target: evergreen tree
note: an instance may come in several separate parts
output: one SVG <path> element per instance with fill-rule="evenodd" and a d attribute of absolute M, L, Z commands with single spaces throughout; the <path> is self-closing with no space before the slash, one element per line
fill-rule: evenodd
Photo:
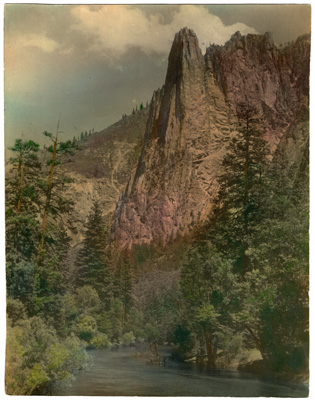
<path fill-rule="evenodd" d="M 22 208 L 22 204 L 27 203 L 25 205 L 25 209 L 29 209 L 34 204 L 37 199 L 36 182 L 36 177 L 37 177 L 41 167 L 37 154 L 39 149 L 39 144 L 38 144 L 31 140 L 27 141 L 23 141 L 22 139 L 16 139 L 15 145 L 9 149 L 14 153 L 14 156 L 10 158 L 10 163 L 14 172 L 14 177 L 6 179 L 6 199 L 11 206 L 15 206 L 17 213 L 21 212 Z"/>
<path fill-rule="evenodd" d="M 215 208 L 210 217 L 205 236 L 195 245 L 182 269 L 181 285 L 184 299 L 186 322 L 184 317 L 182 328 L 188 335 L 184 335 L 186 350 L 196 346 L 196 337 L 207 352 L 207 359 L 215 361 L 215 348 L 224 346 L 226 336 L 229 342 L 250 348 L 257 346 L 268 368 L 279 371 L 287 369 L 297 371 L 305 368 L 308 349 L 307 331 L 308 309 L 307 280 L 308 268 L 308 191 L 307 166 L 299 174 L 289 169 L 285 160 L 278 155 L 271 164 L 268 147 L 262 136 L 262 124 L 255 109 L 242 103 L 238 109 L 239 132 L 231 142 L 223 162 L 223 172 L 219 178 L 220 188 Z M 201 337 L 206 338 L 203 345 Z"/>
<path fill-rule="evenodd" d="M 6 275 L 7 293 L 9 297 L 19 299 L 29 307 L 32 301 L 34 274 L 36 267 L 35 256 L 38 249 L 39 223 L 37 216 L 41 203 L 38 184 L 38 175 L 41 169 L 41 165 L 37 156 L 39 145 L 32 141 L 22 141 L 22 139 L 17 139 L 14 146 L 11 149 L 15 155 L 9 161 L 12 169 L 6 180 L 6 190 L 5 194 L 6 204 Z"/>
<path fill-rule="evenodd" d="M 58 318 L 58 312 L 62 293 L 66 290 L 66 283 L 64 279 L 67 262 L 65 258 L 65 254 L 69 249 L 70 243 L 70 239 L 66 231 L 73 228 L 71 218 L 74 202 L 65 198 L 63 195 L 65 187 L 71 180 L 57 169 L 61 163 L 59 159 L 61 155 L 68 154 L 73 154 L 77 146 L 70 140 L 63 142 L 58 142 L 59 126 L 58 121 L 57 132 L 55 136 L 45 130 L 44 135 L 54 143 L 46 149 L 51 154 L 51 158 L 48 162 L 48 178 L 40 180 L 40 185 L 42 193 L 42 207 L 40 215 L 41 223 L 41 228 L 36 263 L 36 269 L 34 287 L 34 300 L 35 304 L 34 312 L 41 313 L 47 317 Z"/>
<path fill-rule="evenodd" d="M 270 369 L 279 370 L 288 369 L 295 372 L 307 367 L 308 349 L 308 262 L 309 255 L 308 246 L 309 239 L 308 234 L 309 196 L 307 166 L 299 177 L 289 168 L 283 168 L 286 160 L 276 159 L 272 169 L 270 169 L 268 182 L 265 186 L 265 193 L 262 197 L 265 204 L 263 224 L 258 225 L 250 245 L 252 271 L 247 277 L 248 284 L 243 289 L 241 297 L 247 299 L 246 303 L 243 308 L 242 321 L 246 323 L 251 320 L 253 329 L 260 342 L 262 353 Z"/>
<path fill-rule="evenodd" d="M 50 138 L 53 144 L 46 149 L 51 154 L 51 158 L 48 162 L 49 169 L 47 181 L 42 180 L 41 185 L 43 200 L 42 223 L 40 245 L 37 260 L 37 266 L 40 267 L 42 261 L 42 257 L 46 246 L 54 242 L 53 235 L 54 234 L 48 235 L 50 229 L 53 233 L 57 221 L 63 222 L 62 215 L 65 219 L 72 210 L 73 206 L 73 201 L 65 199 L 62 195 L 64 186 L 72 180 L 61 174 L 56 173 L 56 167 L 61 164 L 57 157 L 65 154 L 69 154 L 73 155 L 75 150 L 77 149 L 77 145 L 69 140 L 65 142 L 58 142 L 59 127 L 59 123 L 58 121 L 57 132 L 55 136 L 45 130 L 44 136 Z M 71 221 L 66 218 L 67 227 L 71 229 Z"/>
<path fill-rule="evenodd" d="M 102 301 L 103 301 L 108 307 L 112 298 L 112 277 L 108 268 L 106 259 L 105 246 L 107 234 L 105 223 L 104 222 L 99 204 L 96 200 L 88 217 L 88 219 L 82 247 L 78 253 L 76 260 L 77 269 L 76 274 L 76 285 L 78 286 L 91 285 L 96 289 Z"/>
<path fill-rule="evenodd" d="M 220 187 L 216 205 L 209 221 L 209 236 L 220 251 L 234 259 L 234 266 L 241 270 L 244 278 L 250 266 L 250 258 L 248 252 L 250 237 L 254 233 L 256 225 L 263 219 L 260 198 L 261 194 L 264 189 L 264 176 L 269 160 L 269 148 L 263 137 L 263 129 L 262 122 L 255 108 L 242 102 L 238 107 L 237 114 L 239 123 L 237 135 L 232 140 L 228 146 L 227 151 L 222 163 L 222 173 L 219 177 L 219 183 Z"/>

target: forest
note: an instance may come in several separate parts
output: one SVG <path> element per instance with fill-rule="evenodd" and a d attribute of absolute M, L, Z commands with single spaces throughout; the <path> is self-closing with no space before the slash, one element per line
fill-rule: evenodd
<path fill-rule="evenodd" d="M 65 188 L 71 181 L 63 169 L 63 163 L 67 156 L 80 152 L 80 140 L 59 142 L 58 127 L 56 134 L 43 132 L 49 145 L 42 148 L 32 140 L 17 139 L 10 151 L 11 157 L 6 168 L 6 266 L 7 314 L 6 394 L 29 395 L 39 388 L 70 379 L 89 364 L 88 349 L 132 345 L 140 341 L 171 345 L 174 360 L 206 364 L 209 368 L 228 367 L 235 360 L 246 369 L 242 356 L 251 349 L 257 349 L 261 358 L 250 365 L 259 372 L 297 379 L 308 375 L 308 350 L 309 198 L 308 149 L 299 165 L 289 164 L 280 146 L 273 155 L 263 135 L 263 118 L 254 106 L 241 102 L 237 109 L 238 131 L 228 144 L 222 163 L 222 172 L 218 178 L 219 190 L 206 223 L 195 225 L 191 234 L 168 244 L 155 243 L 135 246 L 129 251 L 122 251 L 111 238 L 111 220 L 104 218 L 100 204 L 95 200 L 87 220 L 80 248 L 74 255 L 72 251 L 71 233 L 76 227 L 71 215 L 76 199 L 64 196 Z M 146 273 L 155 273 L 165 287 L 163 291 L 147 298 L 139 305 L 139 281 L 145 282 Z M 168 272 L 179 277 L 169 285 L 162 282 Z M 305 122 L 309 121 L 306 107 L 300 118 Z"/>

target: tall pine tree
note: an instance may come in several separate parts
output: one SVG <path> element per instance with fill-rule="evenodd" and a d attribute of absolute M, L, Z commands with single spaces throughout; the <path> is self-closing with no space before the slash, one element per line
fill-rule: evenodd
<path fill-rule="evenodd" d="M 219 250 L 233 258 L 235 267 L 245 276 L 250 267 L 250 260 L 248 252 L 250 239 L 255 230 L 255 226 L 262 220 L 262 210 L 260 206 L 260 196 L 263 189 L 264 176 L 269 160 L 270 150 L 263 136 L 264 131 L 262 121 L 255 107 L 243 102 L 237 108 L 238 126 L 238 132 L 228 146 L 227 151 L 222 163 L 222 173 L 219 177 L 219 183 L 220 187 L 215 208 L 209 222 L 209 237 Z"/>
<path fill-rule="evenodd" d="M 109 307 L 111 300 L 112 300 L 113 282 L 112 276 L 107 266 L 108 264 L 105 250 L 107 233 L 106 225 L 105 225 L 99 204 L 96 200 L 88 217 L 82 248 L 79 251 L 76 260 L 76 276 L 75 280 L 77 286 L 89 285 L 95 288 L 97 291 L 101 300 Z"/>

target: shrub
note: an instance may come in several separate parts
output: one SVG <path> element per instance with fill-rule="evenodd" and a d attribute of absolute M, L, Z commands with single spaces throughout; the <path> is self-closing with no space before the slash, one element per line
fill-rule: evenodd
<path fill-rule="evenodd" d="M 73 334 L 61 342 L 54 329 L 50 327 L 39 317 L 35 317 L 25 320 L 20 320 L 18 325 L 12 326 L 12 321 L 8 319 L 7 334 L 6 361 L 6 372 L 5 383 L 6 393 L 10 395 L 30 395 L 35 389 L 44 384 L 50 384 L 57 381 L 63 381 L 72 377 L 71 372 L 75 370 L 80 369 L 86 365 L 88 358 L 78 338 Z"/>
<path fill-rule="evenodd" d="M 85 341 L 90 342 L 90 341 L 96 333 L 97 331 L 97 325 L 95 319 L 92 317 L 87 315 L 79 318 L 77 325 L 77 332 L 80 338 Z"/>
<path fill-rule="evenodd" d="M 110 342 L 107 335 L 103 333 L 99 333 L 95 335 L 90 342 L 89 347 L 92 348 L 103 348 L 108 347 L 110 346 Z"/>
<path fill-rule="evenodd" d="M 134 344 L 136 339 L 134 334 L 132 333 L 134 332 L 127 332 L 129 333 L 124 333 L 119 339 L 119 341 L 122 345 L 127 346 L 133 345 Z"/>

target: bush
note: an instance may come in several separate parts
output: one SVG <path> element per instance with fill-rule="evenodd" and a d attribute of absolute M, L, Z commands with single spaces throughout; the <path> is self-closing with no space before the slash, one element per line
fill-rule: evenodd
<path fill-rule="evenodd" d="M 76 300 L 76 302 L 77 306 L 81 312 L 85 312 L 89 314 L 92 314 L 99 311 L 101 307 L 101 302 L 98 295 L 97 291 L 95 289 L 88 285 L 87 285 L 77 289 Z"/>
<path fill-rule="evenodd" d="M 85 341 L 90 342 L 94 335 L 96 334 L 97 330 L 97 325 L 95 319 L 92 317 L 87 315 L 79 318 L 77 325 L 77 332 L 80 338 Z"/>
<path fill-rule="evenodd" d="M 7 315 L 11 322 L 13 327 L 19 320 L 21 320 L 25 319 L 26 315 L 26 313 L 24 305 L 19 300 L 8 298 L 7 301 Z"/>
<path fill-rule="evenodd" d="M 150 323 L 146 323 L 144 330 L 145 338 L 150 341 L 157 340 L 159 339 L 160 334 L 159 330 L 157 326 Z"/>
<path fill-rule="evenodd" d="M 89 345 L 90 348 L 103 348 L 110 347 L 110 342 L 107 335 L 102 333 L 99 333 L 95 335 L 90 342 Z"/>
<path fill-rule="evenodd" d="M 130 346 L 134 344 L 136 339 L 134 334 L 132 333 L 134 332 L 127 332 L 129 333 L 125 333 L 119 338 L 119 342 L 124 346 Z"/>
<path fill-rule="evenodd" d="M 35 389 L 44 384 L 50 384 L 57 381 L 63 381 L 72 377 L 71 372 L 80 369 L 86 365 L 88 358 L 78 338 L 73 334 L 61 342 L 54 329 L 50 327 L 39 317 L 34 317 L 26 320 L 20 320 L 18 325 L 12 327 L 12 321 L 8 319 L 7 334 L 6 361 L 6 374 L 5 381 L 6 393 L 10 395 L 30 395 Z"/>

